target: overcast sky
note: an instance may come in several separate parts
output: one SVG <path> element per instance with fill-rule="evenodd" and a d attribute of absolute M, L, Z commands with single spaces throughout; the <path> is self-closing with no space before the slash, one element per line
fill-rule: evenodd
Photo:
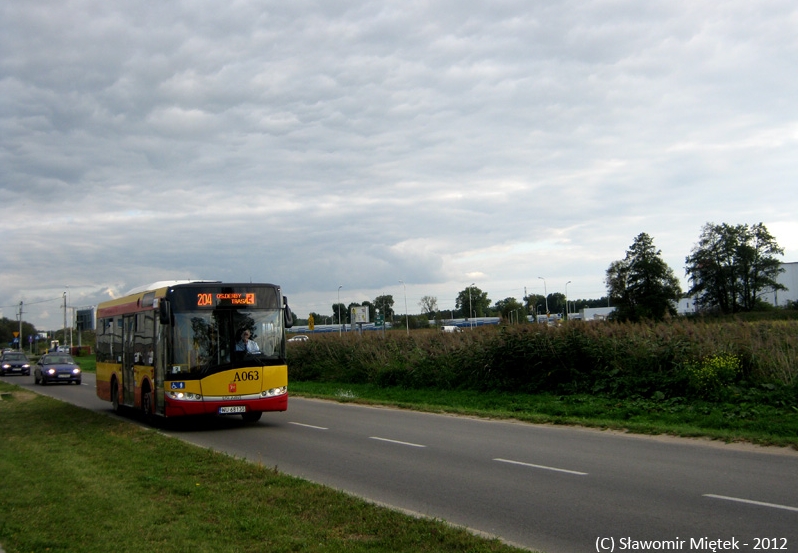
<path fill-rule="evenodd" d="M 19 301 L 24 301 L 24 319 L 45 330 L 63 326 L 62 295 L 67 292 L 69 306 L 86 307 L 150 282 L 169 279 L 210 279 L 280 283 L 296 314 L 331 313 L 338 296 L 345 305 L 392 293 L 397 313 L 404 313 L 404 281 L 409 312 L 418 313 L 421 296 L 436 296 L 440 309 L 452 309 L 457 294 L 473 282 L 495 301 L 531 293 L 567 292 L 570 299 L 603 297 L 606 268 L 623 255 L 640 232 L 648 233 L 686 289 L 684 263 L 706 223 L 764 223 L 785 251 L 784 262 L 798 261 L 798 5 L 793 0 L 541 1 L 217 1 L 141 2 L 7 0 L 0 7 L 0 316 L 16 319 Z"/>

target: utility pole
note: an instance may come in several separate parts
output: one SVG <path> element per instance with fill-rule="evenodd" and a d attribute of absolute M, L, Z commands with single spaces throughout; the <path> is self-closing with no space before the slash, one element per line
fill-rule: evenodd
<path fill-rule="evenodd" d="M 63 294 L 63 308 L 64 312 L 63 329 L 63 339 L 65 345 L 67 340 L 66 338 L 67 318 L 67 295 L 65 291 Z"/>
<path fill-rule="evenodd" d="M 404 293 L 404 297 L 406 316 L 406 330 L 408 337 L 409 335 L 409 317 L 407 303 L 406 286 L 403 280 L 399 280 L 398 282 L 403 284 Z"/>
<path fill-rule="evenodd" d="M 21 351 L 22 349 L 22 331 L 23 309 L 23 301 L 20 301 L 19 308 L 19 335 L 18 350 Z"/>

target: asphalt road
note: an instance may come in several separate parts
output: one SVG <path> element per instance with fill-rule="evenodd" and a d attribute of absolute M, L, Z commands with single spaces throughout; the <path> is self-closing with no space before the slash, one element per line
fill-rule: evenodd
<path fill-rule="evenodd" d="M 247 459 L 399 509 L 441 519 L 526 547 L 552 553 L 670 549 L 687 551 L 756 550 L 798 551 L 798 453 L 790 450 L 729 445 L 693 440 L 646 437 L 573 428 L 493 421 L 291 398 L 288 412 L 267 414 L 256 425 L 242 425 L 239 418 L 183 425 L 164 431 L 188 442 Z M 110 405 L 95 397 L 92 374 L 85 374 L 83 386 L 34 386 L 32 377 L 6 376 L 6 380 L 93 410 L 111 414 Z"/>

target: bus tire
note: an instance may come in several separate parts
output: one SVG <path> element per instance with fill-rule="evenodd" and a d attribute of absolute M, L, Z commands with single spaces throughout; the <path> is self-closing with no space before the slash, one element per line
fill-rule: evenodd
<path fill-rule="evenodd" d="M 118 384 L 116 378 L 112 378 L 111 387 L 111 395 L 112 409 L 114 413 L 119 414 L 120 412 L 119 393 L 119 389 Z"/>
<path fill-rule="evenodd" d="M 153 395 L 148 382 L 145 382 L 141 394 L 141 407 L 144 420 L 149 424 L 153 424 L 154 419 L 152 402 L 153 400 Z"/>
<path fill-rule="evenodd" d="M 262 412 L 258 411 L 249 411 L 242 414 L 242 418 L 244 422 L 251 423 L 257 422 L 262 417 Z"/>

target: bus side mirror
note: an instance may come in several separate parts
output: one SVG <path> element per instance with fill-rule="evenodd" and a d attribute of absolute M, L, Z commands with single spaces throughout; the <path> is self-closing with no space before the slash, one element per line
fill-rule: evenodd
<path fill-rule="evenodd" d="M 171 315 L 170 302 L 164 299 L 161 299 L 158 306 L 159 312 L 159 320 L 161 324 L 167 325 L 171 323 Z"/>
<path fill-rule="evenodd" d="M 283 297 L 283 302 L 284 310 L 283 308 L 284 316 L 284 324 L 286 328 L 291 328 L 294 323 L 293 315 L 289 306 L 288 305 L 286 297 Z"/>

